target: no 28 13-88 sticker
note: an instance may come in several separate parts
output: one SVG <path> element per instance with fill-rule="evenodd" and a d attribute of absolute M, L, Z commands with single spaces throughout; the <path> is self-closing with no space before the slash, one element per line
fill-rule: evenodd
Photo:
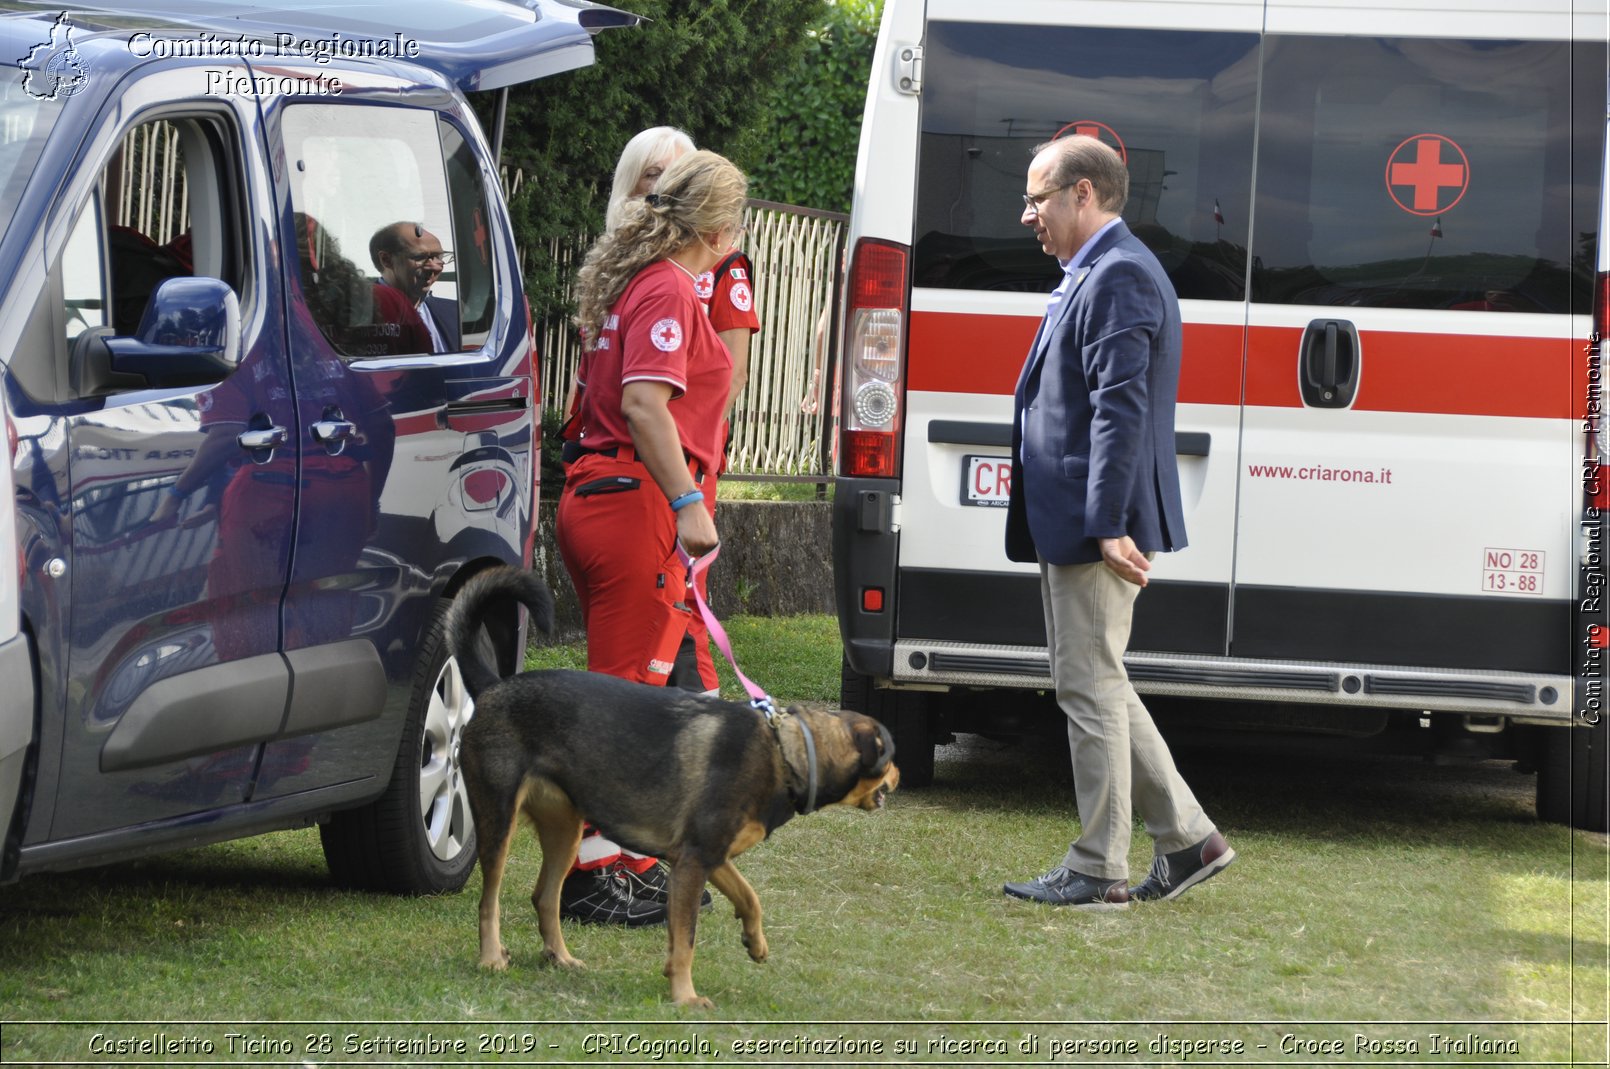
<path fill-rule="evenodd" d="M 1543 551 L 1507 548 L 1486 548 L 1484 554 L 1481 589 L 1485 592 L 1513 595 L 1542 595 L 1544 588 L 1545 562 L 1546 555 Z"/>

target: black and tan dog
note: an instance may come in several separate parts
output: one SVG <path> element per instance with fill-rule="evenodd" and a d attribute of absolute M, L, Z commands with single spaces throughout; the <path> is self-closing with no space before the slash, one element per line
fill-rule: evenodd
<path fill-rule="evenodd" d="M 791 710 L 770 720 L 748 705 L 581 671 L 533 671 L 500 680 L 476 655 L 474 636 L 489 603 L 513 597 L 527 606 L 540 629 L 551 627 L 552 598 L 540 578 L 501 567 L 473 578 L 457 597 L 447 624 L 449 642 L 477 708 L 462 737 L 462 767 L 475 822 L 483 880 L 480 914 L 480 966 L 502 970 L 510 958 L 500 939 L 499 890 L 519 811 L 534 823 L 544 856 L 533 896 L 546 957 L 561 966 L 580 966 L 565 947 L 559 916 L 560 885 L 575 860 L 585 818 L 614 841 L 636 852 L 665 859 L 670 865 L 668 906 L 669 954 L 665 969 L 676 1004 L 709 1007 L 692 984 L 691 969 L 700 898 L 707 880 L 734 904 L 750 957 L 760 963 L 768 957 L 759 899 L 731 861 L 795 815 L 833 804 L 876 810 L 899 781 L 890 734 L 875 720 L 855 713 Z"/>

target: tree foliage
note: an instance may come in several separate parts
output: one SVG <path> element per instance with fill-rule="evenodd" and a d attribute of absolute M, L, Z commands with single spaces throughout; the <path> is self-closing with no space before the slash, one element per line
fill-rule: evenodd
<path fill-rule="evenodd" d="M 612 5 L 647 18 L 639 27 L 606 31 L 595 38 L 596 65 L 511 89 L 504 128 L 503 165 L 521 181 L 509 202 L 517 240 L 526 253 L 527 284 L 538 318 L 564 307 L 563 279 L 542 252 L 551 239 L 600 230 L 616 159 L 628 139 L 643 128 L 669 124 L 687 131 L 700 146 L 723 153 L 748 172 L 776 150 L 771 134 L 774 121 L 766 106 L 768 90 L 798 67 L 807 31 L 823 24 L 826 0 L 616 0 Z M 491 118 L 494 101 L 489 93 L 476 101 L 484 121 Z"/>
<path fill-rule="evenodd" d="M 750 174 L 756 196 L 779 202 L 844 212 L 850 209 L 860 127 L 882 4 L 880 0 L 837 0 L 825 9 L 822 19 L 806 33 L 803 60 L 784 72 L 769 93 L 766 101 L 777 150 L 754 162 Z"/>

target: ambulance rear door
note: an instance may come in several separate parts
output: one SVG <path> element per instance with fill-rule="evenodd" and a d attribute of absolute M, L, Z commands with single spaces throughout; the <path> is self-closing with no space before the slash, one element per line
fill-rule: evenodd
<path fill-rule="evenodd" d="M 1470 0 L 1463 14 L 1419 0 L 1390 9 L 1269 0 L 1263 62 L 1230 653 L 1238 658 L 1504 670 L 1536 676 L 1570 675 L 1569 605 L 1575 580 L 1571 535 L 1580 507 L 1581 406 L 1575 385 L 1587 336 L 1605 100 L 1604 4 L 1575 2 L 1579 24 L 1592 22 L 1595 33 L 1573 42 L 1572 0 L 1543 0 L 1527 6 Z M 1569 716 L 1569 696 L 1541 687 L 1538 715 Z"/>
<path fill-rule="evenodd" d="M 898 643 L 893 667 L 895 678 L 1022 686 L 1047 672 L 1037 569 L 1005 560 L 1002 535 L 1014 386 L 1060 270 L 1021 223 L 1025 175 L 1036 145 L 1072 131 L 1094 135 L 1115 147 L 1128 161 L 1132 185 L 1124 220 L 1162 260 L 1182 300 L 1185 341 L 1176 439 L 1190 549 L 1158 559 L 1156 582 L 1136 609 L 1135 649 L 1215 655 L 1226 653 L 1233 535 L 1261 2 L 1143 5 L 1058 5 L 929 0 L 922 55 L 920 152 L 914 221 L 900 519 Z"/>

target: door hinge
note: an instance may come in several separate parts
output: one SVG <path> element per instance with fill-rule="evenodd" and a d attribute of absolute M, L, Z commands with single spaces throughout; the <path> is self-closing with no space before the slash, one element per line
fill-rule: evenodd
<path fill-rule="evenodd" d="M 922 87 L 924 52 L 923 46 L 918 44 L 896 45 L 894 52 L 894 81 L 897 91 L 911 95 L 919 95 Z"/>

